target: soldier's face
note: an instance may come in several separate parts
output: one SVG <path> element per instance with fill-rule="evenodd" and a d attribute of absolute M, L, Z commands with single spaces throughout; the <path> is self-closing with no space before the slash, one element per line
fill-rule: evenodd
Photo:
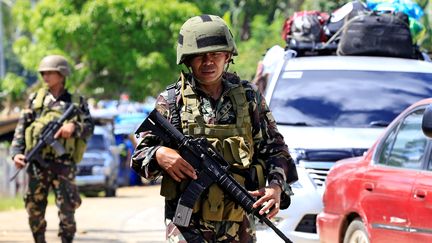
<path fill-rule="evenodd" d="M 56 86 L 63 85 L 63 82 L 64 78 L 59 72 L 55 71 L 44 71 L 40 73 L 43 79 L 50 89 L 51 88 L 56 87 Z"/>
<path fill-rule="evenodd" d="M 225 65 L 228 61 L 230 57 L 230 53 L 226 52 L 210 52 L 208 53 L 200 54 L 196 55 L 191 58 L 189 63 L 193 73 L 195 77 L 204 83 L 213 83 L 220 80 L 220 78 L 224 70 Z"/>

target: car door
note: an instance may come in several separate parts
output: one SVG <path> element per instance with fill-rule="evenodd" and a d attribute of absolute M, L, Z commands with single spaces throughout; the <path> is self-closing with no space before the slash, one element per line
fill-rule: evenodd
<path fill-rule="evenodd" d="M 432 242 L 432 222 L 431 218 L 432 214 L 432 156 L 430 156 L 429 162 L 424 171 L 418 175 L 413 188 L 410 200 L 409 208 L 410 208 L 409 212 L 410 218 L 411 223 L 410 232 L 412 232 L 412 239 L 416 242 Z M 430 146 L 428 150 L 430 153 Z"/>
<path fill-rule="evenodd" d="M 409 113 L 396 124 L 381 141 L 374 156 L 373 163 L 369 168 L 364 178 L 363 186 L 364 188 L 362 204 L 370 229 L 372 242 L 405 242 L 410 239 L 409 226 L 410 226 L 409 215 L 409 204 L 412 193 L 412 189 L 417 176 L 419 174 L 424 162 L 424 153 L 427 142 L 426 138 L 422 133 L 421 128 L 422 110 L 416 110 Z"/>

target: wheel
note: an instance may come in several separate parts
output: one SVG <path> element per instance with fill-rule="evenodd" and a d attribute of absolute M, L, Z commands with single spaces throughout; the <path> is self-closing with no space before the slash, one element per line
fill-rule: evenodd
<path fill-rule="evenodd" d="M 89 197 L 97 197 L 99 192 L 95 191 L 85 191 L 83 192 L 82 192 L 84 196 Z"/>
<path fill-rule="evenodd" d="M 357 218 L 356 219 L 352 221 L 345 232 L 344 243 L 369 243 L 370 241 L 368 237 L 368 234 L 366 230 L 365 226 L 361 220 L 362 219 Z"/>
<path fill-rule="evenodd" d="M 116 195 L 116 188 L 110 187 L 109 187 L 105 189 L 105 197 L 115 197 Z"/>

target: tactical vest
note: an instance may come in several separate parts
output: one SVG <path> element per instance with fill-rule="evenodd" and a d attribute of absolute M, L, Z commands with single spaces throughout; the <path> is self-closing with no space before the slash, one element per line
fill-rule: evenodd
<path fill-rule="evenodd" d="M 60 106 L 48 107 L 44 106 L 44 102 L 45 98 L 48 93 L 48 89 L 42 88 L 37 91 L 37 92 L 31 104 L 31 108 L 35 111 L 36 116 L 34 120 L 25 130 L 25 135 L 26 153 L 36 145 L 45 126 L 50 122 L 59 119 L 65 111 L 66 106 Z M 68 139 L 58 138 L 57 141 L 65 148 L 66 154 L 68 154 L 70 159 L 76 163 L 80 162 L 86 149 L 86 139 L 71 137 Z M 42 158 L 47 159 L 52 159 L 54 160 L 59 157 L 54 149 L 49 145 L 42 149 L 41 154 Z M 75 106 L 79 107 L 79 97 L 72 95 L 72 102 Z M 78 114 L 71 119 L 64 122 L 66 123 L 72 121 L 77 120 Z"/>
<path fill-rule="evenodd" d="M 184 104 L 182 108 L 181 120 L 181 124 L 184 134 L 194 137 L 206 137 L 208 141 L 212 144 L 231 166 L 230 173 L 240 184 L 245 185 L 245 179 L 244 175 L 248 173 L 251 166 L 253 151 L 253 140 L 251 120 L 249 113 L 249 105 L 245 94 L 245 90 L 240 83 L 239 86 L 231 89 L 227 95 L 233 104 L 233 108 L 236 114 L 236 123 L 219 125 L 206 124 L 200 112 L 200 101 L 190 86 L 181 89 L 181 93 Z M 203 219 L 211 221 L 234 221 L 239 222 L 243 221 L 244 212 L 242 208 L 231 201 L 217 185 L 213 184 L 209 189 L 207 194 L 201 197 L 200 201 L 195 203 L 194 208 L 194 212 L 200 211 Z M 187 185 L 187 180 L 180 183 L 175 182 L 170 176 L 164 176 L 162 181 L 161 190 L 161 195 L 169 199 L 177 198 L 179 190 L 181 193 Z M 264 178 L 263 172 L 262 166 L 257 166 L 259 171 L 260 177 Z M 266 184 L 263 178 L 262 183 Z"/>

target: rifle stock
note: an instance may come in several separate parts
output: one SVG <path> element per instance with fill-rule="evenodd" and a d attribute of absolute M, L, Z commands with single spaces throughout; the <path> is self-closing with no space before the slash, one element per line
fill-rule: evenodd
<path fill-rule="evenodd" d="M 50 122 L 45 126 L 39 139 L 36 144 L 25 156 L 26 165 L 24 168 L 28 166 L 29 163 L 33 163 L 34 160 L 40 167 L 44 168 L 48 168 L 49 164 L 44 161 L 40 155 L 40 151 L 47 145 L 52 146 L 56 151 L 59 156 L 64 155 L 65 151 L 64 147 L 53 137 L 56 133 L 61 127 L 66 120 L 76 115 L 76 109 L 73 104 L 70 104 L 66 110 L 63 114 L 58 120 Z M 19 173 L 23 168 L 19 168 L 10 179 L 10 181 L 14 180 Z"/>
<path fill-rule="evenodd" d="M 164 142 L 171 145 L 173 149 L 176 149 L 184 159 L 194 167 L 197 172 L 198 180 L 191 180 L 179 200 L 175 214 L 173 219 L 173 223 L 179 226 L 187 227 L 189 225 L 193 209 L 194 203 L 208 187 L 214 183 L 217 183 L 221 189 L 225 191 L 229 196 L 249 214 L 253 214 L 275 231 L 276 234 L 286 242 L 292 242 L 264 215 L 259 215 L 260 208 L 253 208 L 256 199 L 250 195 L 246 189 L 241 185 L 228 173 L 229 163 L 209 144 L 205 138 L 196 138 L 186 137 L 180 132 L 164 117 L 155 109 L 149 115 L 140 126 L 135 133 L 138 134 L 142 132 L 149 131 L 161 138 Z"/>

